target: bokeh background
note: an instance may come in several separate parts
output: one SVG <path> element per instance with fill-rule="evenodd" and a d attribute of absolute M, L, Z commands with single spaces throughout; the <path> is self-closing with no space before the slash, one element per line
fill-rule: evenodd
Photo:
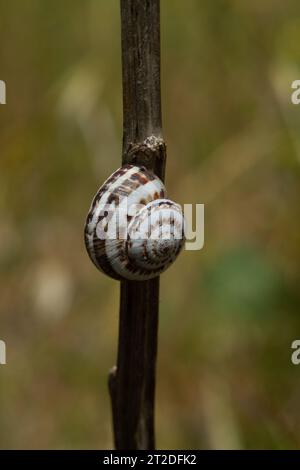
<path fill-rule="evenodd" d="M 186 251 L 162 278 L 157 386 L 157 442 L 159 448 L 297 448 L 300 444 L 300 368 L 291 364 L 291 342 L 300 337 L 300 207 L 300 108 L 291 104 L 291 82 L 300 78 L 300 9 L 299 0 L 162 0 L 162 83 L 164 135 L 168 145 L 167 184 L 170 196 L 182 203 L 205 203 L 205 248 L 198 252 Z M 103 180 L 121 163 L 122 117 L 119 3 L 115 0 L 0 1 L 0 78 L 7 82 L 7 104 L 0 107 L 0 306 L 0 338 L 7 342 L 7 365 L 0 367 L 0 448 L 112 448 L 112 435 L 106 373 L 115 364 L 118 326 L 118 283 L 100 275 L 87 258 L 83 243 L 83 224 L 92 197 Z"/>

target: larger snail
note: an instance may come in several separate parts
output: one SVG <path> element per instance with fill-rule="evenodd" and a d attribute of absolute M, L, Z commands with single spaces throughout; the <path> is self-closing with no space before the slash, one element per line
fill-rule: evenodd
<path fill-rule="evenodd" d="M 151 171 L 141 166 L 136 166 L 127 164 L 115 171 L 104 183 L 95 195 L 88 214 L 85 227 L 85 243 L 88 254 L 97 268 L 112 278 L 119 280 L 132 280 L 144 281 L 158 276 L 170 266 L 180 252 L 184 242 L 184 219 L 181 206 L 168 199 L 166 195 L 166 188 L 160 179 Z"/>

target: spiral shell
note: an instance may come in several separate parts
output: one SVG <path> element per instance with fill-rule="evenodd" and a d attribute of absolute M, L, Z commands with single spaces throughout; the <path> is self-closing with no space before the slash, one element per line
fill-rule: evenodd
<path fill-rule="evenodd" d="M 184 242 L 184 219 L 181 207 L 167 198 L 164 184 L 154 173 L 144 167 L 125 165 L 113 173 L 100 188 L 94 198 L 88 215 L 85 227 L 85 243 L 89 256 L 98 269 L 114 279 L 121 280 L 146 280 L 156 277 L 166 270 L 179 254 Z"/>

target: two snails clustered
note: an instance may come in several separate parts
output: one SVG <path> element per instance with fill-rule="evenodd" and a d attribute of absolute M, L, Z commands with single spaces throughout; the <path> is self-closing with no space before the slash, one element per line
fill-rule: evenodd
<path fill-rule="evenodd" d="M 98 269 L 114 279 L 121 280 L 144 281 L 158 276 L 172 264 L 183 247 L 184 241 L 184 219 L 181 206 L 168 199 L 166 193 L 166 189 L 162 181 L 151 171 L 144 167 L 127 164 L 115 171 L 104 183 L 95 195 L 87 217 L 85 228 L 85 243 L 87 251 L 92 261 Z"/>

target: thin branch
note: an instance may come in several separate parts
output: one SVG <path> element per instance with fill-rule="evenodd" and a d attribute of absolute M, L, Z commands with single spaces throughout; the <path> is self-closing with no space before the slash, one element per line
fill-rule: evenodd
<path fill-rule="evenodd" d="M 121 282 L 119 339 L 117 365 L 110 373 L 109 383 L 112 405 L 115 445 L 117 449 L 155 449 L 154 426 L 155 376 L 157 348 L 159 293 L 159 278 L 143 282 Z M 164 178 L 166 150 L 162 137 L 160 84 L 160 23 L 159 0 L 121 0 L 122 53 L 123 93 L 123 123 L 124 127 L 122 163 L 136 163 L 152 169 L 160 178 Z"/>

